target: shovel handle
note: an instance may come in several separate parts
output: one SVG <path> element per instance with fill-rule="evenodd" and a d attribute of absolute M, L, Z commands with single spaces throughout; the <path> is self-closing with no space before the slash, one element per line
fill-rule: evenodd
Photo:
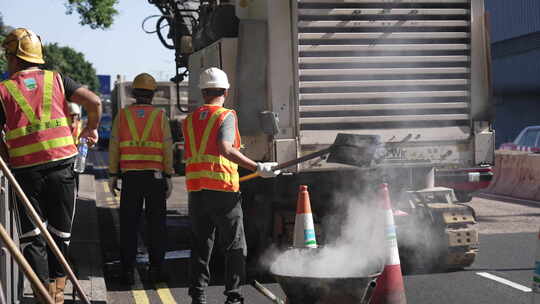
<path fill-rule="evenodd" d="M 256 172 L 240 177 L 239 180 L 239 182 L 243 182 L 249 180 L 250 180 L 259 176 L 260 174 Z"/>
<path fill-rule="evenodd" d="M 272 169 L 274 170 L 279 170 L 290 167 L 308 160 L 324 155 L 330 152 L 332 148 L 332 145 L 331 147 L 303 156 L 299 158 L 295 159 L 279 164 Z M 261 175 L 260 174 L 256 172 L 243 176 L 239 178 L 239 182 L 241 182 L 249 180 L 257 177 Z"/>

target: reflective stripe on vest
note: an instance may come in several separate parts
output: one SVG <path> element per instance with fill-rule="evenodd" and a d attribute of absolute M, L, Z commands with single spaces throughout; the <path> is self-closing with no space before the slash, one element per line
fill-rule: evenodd
<path fill-rule="evenodd" d="M 43 73 L 42 93 L 40 118 L 38 118 L 31 105 L 23 94 L 14 80 L 5 80 L 2 84 L 12 100 L 4 101 L 5 103 L 10 102 L 10 112 L 18 107 L 23 112 L 18 114 L 27 118 L 27 125 L 21 125 L 19 117 L 15 114 L 6 113 L 6 116 L 13 115 L 9 123 L 6 122 L 6 142 L 10 159 L 10 164 L 15 168 L 28 167 L 70 157 L 78 153 L 71 135 L 67 116 L 51 119 L 52 115 L 54 84 L 54 73 L 51 71 L 44 71 L 36 70 L 35 74 Z M 55 105 L 56 115 L 67 115 L 62 111 L 59 113 L 58 109 L 64 108 L 64 105 Z M 56 96 L 56 100 L 65 102 L 65 98 Z"/>
<path fill-rule="evenodd" d="M 138 132 L 135 121 L 129 108 L 125 108 L 124 111 L 124 115 L 131 138 L 130 140 L 123 140 L 119 142 L 120 152 L 120 169 L 147 170 L 163 170 L 163 153 L 162 155 L 163 142 L 153 141 L 149 141 L 148 138 L 158 115 L 162 112 L 158 109 L 152 110 L 144 126 L 141 137 Z"/>
<path fill-rule="evenodd" d="M 237 164 L 220 155 L 214 155 L 206 153 L 211 133 L 220 127 L 217 122 L 221 115 L 231 110 L 224 108 L 220 108 L 214 111 L 208 120 L 202 134 L 197 133 L 201 135 L 198 150 L 196 141 L 195 130 L 193 124 L 193 114 L 187 116 L 185 123 L 185 128 L 187 132 L 188 140 L 188 146 L 185 148 L 189 149 L 190 155 L 186 162 L 186 185 L 188 191 L 198 191 L 204 189 L 231 192 L 237 192 L 239 189 L 239 178 L 237 170 L 238 166 Z"/>

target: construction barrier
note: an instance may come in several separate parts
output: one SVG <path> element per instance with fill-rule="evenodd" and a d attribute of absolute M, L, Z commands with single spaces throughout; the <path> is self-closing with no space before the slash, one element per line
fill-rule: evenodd
<path fill-rule="evenodd" d="M 538 154 L 522 151 L 498 150 L 495 154 L 495 159 L 494 176 L 486 192 L 496 194 L 532 200 L 540 200 L 540 154 Z"/>

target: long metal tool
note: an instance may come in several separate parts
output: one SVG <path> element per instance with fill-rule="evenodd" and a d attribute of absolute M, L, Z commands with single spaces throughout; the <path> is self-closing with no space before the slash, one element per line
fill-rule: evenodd
<path fill-rule="evenodd" d="M 379 137 L 375 135 L 363 135 L 339 133 L 332 145 L 325 149 L 279 164 L 272 169 L 275 170 L 280 170 L 324 155 L 329 154 L 327 162 L 346 164 L 360 167 L 365 166 L 370 164 L 374 154 L 375 150 L 379 144 Z M 240 182 L 246 181 L 257 177 L 260 175 L 256 172 L 238 178 Z"/>
<path fill-rule="evenodd" d="M 322 156 L 329 153 L 333 146 L 329 146 L 331 147 L 312 153 L 308 154 L 302 157 L 295 159 L 282 163 L 279 164 L 272 169 L 274 170 L 279 170 L 296 165 L 297 164 Z M 240 183 L 241 182 L 249 180 L 255 178 L 259 176 L 259 173 L 255 172 L 241 177 L 239 179 Z"/>
<path fill-rule="evenodd" d="M 13 257 L 17 263 L 23 270 L 27 277 L 33 285 L 35 290 L 40 294 L 42 298 L 46 300 L 48 304 L 54 304 L 53 300 L 48 293 L 42 282 L 39 279 L 36 274 L 22 254 L 17 247 L 14 241 L 10 237 L 3 225 L 0 224 L 0 236 L 2 240 Z M 2 293 L 2 299 L 4 296 L 2 291 Z"/>
<path fill-rule="evenodd" d="M 31 219 L 41 232 L 54 254 L 60 261 L 73 285 L 74 285 L 84 303 L 91 304 L 86 294 L 83 290 L 73 271 L 48 231 L 42 222 L 39 216 L 33 207 L 28 198 L 11 172 L 2 157 L 0 157 L 0 163 L 1 169 L 6 176 L 13 187 L 17 195 L 20 199 L 28 212 Z"/>
<path fill-rule="evenodd" d="M 257 281 L 255 279 L 252 283 L 252 286 L 263 295 L 269 299 L 271 301 L 276 304 L 285 304 L 286 302 L 280 298 L 276 296 L 269 290 Z"/>

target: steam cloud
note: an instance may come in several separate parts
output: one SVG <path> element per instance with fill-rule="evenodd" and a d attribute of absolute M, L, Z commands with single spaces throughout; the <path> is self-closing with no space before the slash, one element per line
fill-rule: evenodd
<path fill-rule="evenodd" d="M 375 200 L 365 201 L 358 196 L 335 200 L 343 202 L 346 216 L 343 222 L 338 215 L 328 216 L 323 224 L 323 231 L 331 231 L 334 236 L 330 235 L 326 238 L 335 241 L 317 249 L 293 249 L 282 252 L 274 251 L 268 255 L 267 262 L 272 273 L 283 275 L 307 277 L 334 278 L 363 277 L 381 271 L 384 264 L 386 240 L 385 233 L 384 214 Z"/>

